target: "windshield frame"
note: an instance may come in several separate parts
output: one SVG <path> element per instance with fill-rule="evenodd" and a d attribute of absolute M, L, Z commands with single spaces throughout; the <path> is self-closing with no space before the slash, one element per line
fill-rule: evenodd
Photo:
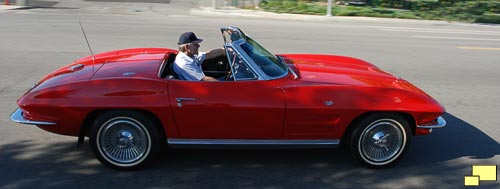
<path fill-rule="evenodd" d="M 270 52 L 261 45 L 256 41 L 250 37 L 244 34 L 239 28 L 233 27 L 226 27 L 221 29 L 222 35 L 224 39 L 224 47 L 230 46 L 237 52 L 246 63 L 258 76 L 258 80 L 270 80 L 282 78 L 288 76 L 290 71 L 289 67 L 281 58 Z M 259 50 L 268 53 L 266 54 L 258 54 L 267 57 L 273 58 L 277 61 L 269 61 L 279 68 L 280 73 L 274 76 L 268 75 L 257 63 L 241 46 L 245 44 L 248 45 Z M 248 43 L 250 39 L 254 44 Z"/>

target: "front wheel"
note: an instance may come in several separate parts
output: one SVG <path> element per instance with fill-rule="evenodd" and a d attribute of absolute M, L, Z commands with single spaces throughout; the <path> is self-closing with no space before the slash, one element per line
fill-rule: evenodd
<path fill-rule="evenodd" d="M 350 151 L 355 160 L 365 167 L 372 168 L 382 168 L 392 165 L 401 159 L 402 156 L 409 146 L 409 142 L 411 139 L 411 132 L 408 122 L 402 117 L 397 114 L 383 113 L 373 114 L 366 117 L 357 123 L 349 139 L 350 147 Z"/>
<path fill-rule="evenodd" d="M 111 111 L 103 114 L 96 120 L 91 130 L 90 143 L 92 149 L 97 159 L 102 163 L 112 168 L 124 170 L 138 169 L 152 162 L 158 155 L 161 150 L 160 137 L 159 131 L 155 126 L 154 121 L 149 117 L 136 111 Z"/>

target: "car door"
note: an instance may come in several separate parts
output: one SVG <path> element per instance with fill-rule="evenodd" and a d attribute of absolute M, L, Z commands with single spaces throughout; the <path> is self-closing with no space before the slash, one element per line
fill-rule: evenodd
<path fill-rule="evenodd" d="M 210 82 L 177 80 L 171 80 L 169 83 L 169 98 L 171 103 L 177 126 L 182 138 L 191 139 L 279 139 L 283 134 L 283 128 L 285 109 L 285 97 L 282 89 L 274 86 L 270 86 L 267 81 L 261 80 L 231 81 Z"/>
<path fill-rule="evenodd" d="M 194 81 L 172 80 L 169 85 L 170 97 L 170 101 L 174 114 L 176 123 L 182 137 L 192 139 L 277 139 L 281 137 L 283 133 L 283 126 L 285 110 L 285 104 L 284 95 L 282 89 L 274 87 L 268 85 L 266 81 L 259 80 L 245 81 L 230 81 L 212 82 Z"/>

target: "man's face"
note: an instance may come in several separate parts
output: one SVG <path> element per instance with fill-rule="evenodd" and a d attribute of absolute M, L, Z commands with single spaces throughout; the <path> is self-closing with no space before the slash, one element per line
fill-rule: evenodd
<path fill-rule="evenodd" d="M 193 55 L 198 54 L 198 50 L 200 46 L 198 43 L 191 43 L 187 45 L 187 47 L 188 53 Z"/>

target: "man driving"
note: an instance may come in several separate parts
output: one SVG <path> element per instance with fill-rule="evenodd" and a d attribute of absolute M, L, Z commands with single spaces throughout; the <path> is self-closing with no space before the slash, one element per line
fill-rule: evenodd
<path fill-rule="evenodd" d="M 173 67 L 179 78 L 184 80 L 199 81 L 220 81 L 215 78 L 208 76 L 204 75 L 202 68 L 202 64 L 205 59 L 209 59 L 224 55 L 225 51 L 223 48 L 215 49 L 209 51 L 205 53 L 203 52 L 198 52 L 200 44 L 203 40 L 197 38 L 193 32 L 184 32 L 179 38 L 179 43 L 178 41 L 179 48 L 179 52 L 175 59 Z"/>

